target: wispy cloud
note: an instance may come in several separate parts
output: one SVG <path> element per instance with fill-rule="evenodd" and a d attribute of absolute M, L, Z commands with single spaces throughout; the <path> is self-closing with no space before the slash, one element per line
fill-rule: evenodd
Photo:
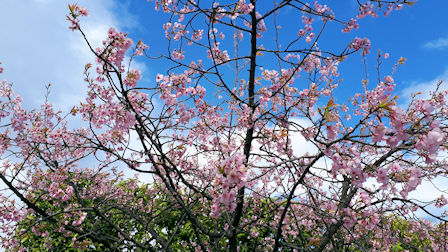
<path fill-rule="evenodd" d="M 442 37 L 432 41 L 426 42 L 423 46 L 423 48 L 430 49 L 439 49 L 439 50 L 448 48 L 448 36 L 446 37 Z"/>
<path fill-rule="evenodd" d="M 56 108 L 66 110 L 79 103 L 85 94 L 86 88 L 82 73 L 85 64 L 93 61 L 93 57 L 79 33 L 70 31 L 65 16 L 68 12 L 67 4 L 75 2 L 89 9 L 90 16 L 80 20 L 87 36 L 94 46 L 99 46 L 106 36 L 108 27 L 115 27 L 121 30 L 129 28 L 137 22 L 123 10 L 117 15 L 117 9 L 123 9 L 120 3 L 116 1 L 106 0 L 91 1 L 85 0 L 25 0 L 21 1 L 11 0 L 0 0 L 0 34 L 2 38 L 0 42 L 0 61 L 5 70 L 0 78 L 13 82 L 15 91 L 23 97 L 25 107 L 33 108 L 42 103 L 45 94 L 44 85 L 52 83 L 50 99 Z"/>
<path fill-rule="evenodd" d="M 420 93 L 422 94 L 417 97 L 421 99 L 425 98 L 429 98 L 430 92 L 435 90 L 437 85 L 441 80 L 445 83 L 440 87 L 443 89 L 448 89 L 448 67 L 447 67 L 444 72 L 434 78 L 430 80 L 423 81 L 419 81 L 411 82 L 411 84 L 401 92 L 401 96 L 403 100 L 407 104 L 410 100 L 412 95 L 417 93 L 418 92 L 422 92 Z"/>
<path fill-rule="evenodd" d="M 80 23 L 89 41 L 94 48 L 102 45 L 102 40 L 106 38 L 109 26 L 125 32 L 139 25 L 136 18 L 126 10 L 126 6 L 118 1 L 106 0 L 98 0 L 94 1 L 84 0 L 0 0 L 0 61 L 5 69 L 4 73 L 0 76 L 0 80 L 6 79 L 13 84 L 14 91 L 23 98 L 23 106 L 28 109 L 38 108 L 45 98 L 45 85 L 51 83 L 51 91 L 49 99 L 56 109 L 60 109 L 66 112 L 83 100 L 86 94 L 87 85 L 83 80 L 83 72 L 85 64 L 89 62 L 94 62 L 94 57 L 79 32 L 74 32 L 68 29 L 69 24 L 66 20 L 67 6 L 75 2 L 89 10 L 90 16 L 81 18 Z M 142 70 L 144 75 L 147 70 L 142 62 L 134 61 L 132 66 Z M 69 126 L 76 127 L 82 125 L 81 118 L 72 118 Z M 88 167 L 96 162 L 92 158 L 83 159 L 80 164 Z M 133 177 L 135 173 L 128 169 L 124 169 L 126 176 Z M 132 133 L 133 146 L 137 146 L 136 136 Z M 139 178 L 149 183 L 149 177 L 144 175 Z"/>

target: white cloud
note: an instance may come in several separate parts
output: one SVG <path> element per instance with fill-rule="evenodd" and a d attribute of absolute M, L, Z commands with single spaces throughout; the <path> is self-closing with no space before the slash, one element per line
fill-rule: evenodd
<path fill-rule="evenodd" d="M 86 85 L 83 74 L 85 63 L 94 62 L 94 57 L 78 30 L 74 32 L 68 29 L 69 23 L 66 19 L 69 4 L 76 3 L 89 9 L 89 17 L 80 17 L 80 23 L 89 41 L 94 48 L 101 46 L 102 40 L 106 38 L 109 27 L 114 27 L 118 30 L 126 32 L 130 28 L 136 28 L 138 24 L 135 17 L 126 11 L 126 6 L 116 1 L 108 0 L 91 1 L 87 0 L 0 0 L 0 33 L 2 37 L 0 41 L 0 61 L 5 70 L 0 76 L 0 80 L 6 79 L 14 84 L 14 91 L 24 99 L 22 105 L 27 109 L 38 108 L 45 98 L 45 85 L 51 83 L 51 91 L 49 99 L 54 106 L 56 110 L 60 109 L 66 112 L 83 100 L 86 94 Z M 134 59 L 133 66 L 141 70 L 145 78 L 146 65 Z M 69 122 L 72 127 L 80 124 L 81 118 L 74 118 Z M 88 165 L 95 162 L 88 158 L 82 164 Z M 133 176 L 133 172 L 123 169 L 128 177 Z M 142 179 L 149 180 L 147 176 L 141 176 Z"/>
<path fill-rule="evenodd" d="M 435 40 L 427 42 L 423 45 L 424 48 L 429 49 L 443 49 L 448 48 L 448 37 L 442 37 Z"/>
<path fill-rule="evenodd" d="M 69 3 L 74 3 L 70 0 L 1 0 L 0 5 L 0 30 L 2 37 L 0 41 L 0 61 L 5 70 L 0 78 L 13 82 L 15 91 L 23 97 L 25 108 L 34 108 L 43 102 L 45 93 L 44 85 L 52 83 L 50 99 L 57 109 L 66 110 L 79 103 L 85 94 L 86 86 L 83 80 L 82 72 L 86 63 L 93 61 L 93 57 L 79 32 L 73 32 L 68 29 L 69 24 L 66 18 Z M 109 27 L 116 27 L 121 30 L 137 24 L 132 16 L 127 14 L 120 5 L 120 17 L 115 14 L 117 2 L 108 0 L 89 1 L 85 0 L 77 0 L 78 4 L 89 9 L 90 16 L 81 18 L 80 22 L 88 38 L 94 46 L 99 46 Z"/>
<path fill-rule="evenodd" d="M 296 156 L 302 156 L 308 153 L 312 155 L 318 152 L 318 150 L 316 146 L 311 142 L 305 139 L 301 133 L 297 132 L 293 132 L 291 136 L 291 142 L 293 151 Z M 310 127 L 312 126 L 312 122 L 307 119 L 298 118 L 294 118 L 293 117 L 292 122 L 304 128 Z"/>
<path fill-rule="evenodd" d="M 410 101 L 412 93 L 413 94 L 417 94 L 416 93 L 420 92 L 423 93 L 417 97 L 421 99 L 422 99 L 431 97 L 429 95 L 431 91 L 434 91 L 437 85 L 440 81 L 444 81 L 444 84 L 440 87 L 443 89 L 447 89 L 448 73 L 448 66 L 443 73 L 431 80 L 418 82 L 411 82 L 411 83 L 408 88 L 405 88 L 401 93 L 401 97 L 406 100 L 406 104 Z"/>
<path fill-rule="evenodd" d="M 433 79 L 424 81 L 417 82 L 412 82 L 409 87 L 405 89 L 400 93 L 404 103 L 400 106 L 404 107 L 409 103 L 411 99 L 411 95 L 421 92 L 422 94 L 416 97 L 420 99 L 425 99 L 430 97 L 430 92 L 435 90 L 437 85 L 440 81 L 444 81 L 444 84 L 442 84 L 441 89 L 447 89 L 448 73 L 448 66 L 444 72 L 439 75 Z M 447 182 L 446 177 L 438 176 L 432 182 L 426 181 L 422 181 L 422 184 L 417 187 L 416 190 L 410 193 L 408 197 L 421 201 L 429 201 L 434 199 L 440 196 L 442 192 L 439 190 L 447 190 L 446 183 Z M 440 214 L 444 210 L 446 210 L 446 207 L 439 209 L 433 206 L 428 206 L 428 210 L 429 210 L 435 214 Z M 429 219 L 433 218 L 421 210 L 417 211 L 417 216 Z M 448 37 L 446 40 L 448 47 Z M 440 158 L 445 158 L 445 154 Z"/>

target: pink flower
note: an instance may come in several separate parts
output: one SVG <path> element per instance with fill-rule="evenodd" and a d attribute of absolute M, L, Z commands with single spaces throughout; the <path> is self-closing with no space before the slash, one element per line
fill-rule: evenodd
<path fill-rule="evenodd" d="M 395 136 L 390 136 L 386 141 L 388 145 L 392 148 L 396 147 L 400 140 Z"/>
<path fill-rule="evenodd" d="M 356 20 L 352 18 L 347 25 L 348 26 L 345 26 L 343 30 L 342 31 L 342 32 L 347 33 L 353 30 L 354 29 L 358 29 L 359 27 L 359 26 L 356 22 Z"/>
<path fill-rule="evenodd" d="M 369 39 L 365 38 L 361 39 L 361 38 L 356 37 L 352 43 L 351 43 L 349 47 L 357 51 L 358 50 L 363 49 L 362 51 L 364 55 L 369 54 L 371 46 L 371 43 Z"/>
<path fill-rule="evenodd" d="M 227 50 L 222 51 L 222 50 L 219 49 L 219 43 L 215 43 L 213 46 L 212 50 L 207 50 L 208 58 L 209 58 L 213 59 L 216 64 L 219 64 L 229 60 L 230 59 L 230 55 L 229 57 Z"/>
<path fill-rule="evenodd" d="M 73 226 L 77 226 L 81 225 L 84 221 L 87 215 L 87 213 L 85 212 L 83 212 L 78 220 L 73 221 L 72 224 Z"/>
<path fill-rule="evenodd" d="M 421 107 L 423 111 L 426 114 L 430 114 L 433 110 L 434 112 L 435 107 L 433 106 L 431 102 L 426 100 L 427 101 L 424 101 Z"/>
<path fill-rule="evenodd" d="M 369 206 L 371 202 L 371 201 L 370 197 L 368 193 L 364 191 L 363 190 L 360 194 L 360 199 L 364 202 L 366 206 Z"/>
<path fill-rule="evenodd" d="M 304 15 L 302 17 L 302 22 L 307 25 L 309 25 L 313 23 L 314 19 L 312 17 L 308 17 Z"/>
<path fill-rule="evenodd" d="M 388 16 L 392 11 L 393 9 L 393 5 L 394 7 L 393 3 L 390 3 L 388 6 L 388 7 L 385 13 L 384 12 L 384 16 Z"/>
<path fill-rule="evenodd" d="M 130 69 L 124 81 L 124 84 L 132 88 L 134 88 L 137 84 L 137 83 L 141 78 L 141 74 L 139 70 L 135 69 Z"/>
<path fill-rule="evenodd" d="M 331 141 L 336 139 L 338 135 L 338 129 L 337 125 L 329 125 L 331 126 L 327 126 L 327 138 Z"/>
<path fill-rule="evenodd" d="M 394 81 L 393 77 L 389 75 L 384 78 L 385 83 L 390 84 L 392 84 Z"/>
<path fill-rule="evenodd" d="M 194 31 L 193 36 L 192 34 L 192 39 L 196 41 L 201 40 L 203 35 L 203 30 L 201 29 L 199 30 Z"/>
<path fill-rule="evenodd" d="M 183 55 L 183 51 L 175 49 L 174 51 L 173 49 L 172 55 L 173 59 L 178 60 L 182 60 L 186 57 Z"/>
<path fill-rule="evenodd" d="M 41 234 L 40 230 L 35 226 L 33 226 L 32 229 L 33 233 L 37 236 L 40 236 Z"/>
<path fill-rule="evenodd" d="M 375 142 L 379 142 L 383 140 L 387 131 L 387 129 L 382 122 L 375 127 L 373 132 L 372 139 Z"/>
<path fill-rule="evenodd" d="M 77 18 L 73 18 L 72 20 L 71 18 L 71 26 L 68 28 L 71 29 L 73 31 L 79 28 L 79 20 Z"/>
<path fill-rule="evenodd" d="M 374 5 L 367 1 L 367 2 L 359 7 L 359 12 L 357 16 L 358 20 L 359 19 L 363 18 L 367 16 L 377 17 L 377 14 L 374 9 Z"/>
<path fill-rule="evenodd" d="M 148 46 L 141 41 L 140 40 L 137 44 L 136 55 L 141 56 L 143 55 L 144 50 L 149 49 L 149 46 Z"/>
<path fill-rule="evenodd" d="M 85 8 L 78 5 L 76 5 L 75 10 L 80 14 L 78 15 L 84 16 L 88 16 L 89 14 L 88 9 Z"/>
<path fill-rule="evenodd" d="M 448 204 L 448 201 L 443 194 L 436 200 L 435 206 L 439 208 L 440 208 Z"/>
<path fill-rule="evenodd" d="M 410 176 L 403 191 L 405 191 L 405 193 L 403 194 L 407 195 L 407 192 L 410 192 L 416 189 L 417 187 L 421 182 L 421 170 L 418 168 L 413 168 L 410 172 Z"/>
<path fill-rule="evenodd" d="M 242 13 L 247 15 L 248 14 L 252 11 L 254 7 L 252 3 L 247 4 L 246 5 L 245 0 L 239 0 L 238 3 L 239 11 L 243 12 Z"/>
<path fill-rule="evenodd" d="M 381 168 L 383 169 L 379 169 L 377 173 L 377 181 L 382 184 L 385 185 L 389 182 L 389 178 L 387 169 L 385 168 Z"/>
<path fill-rule="evenodd" d="M 66 201 L 70 199 L 70 195 L 64 194 L 64 195 L 61 199 L 62 201 Z"/>
<path fill-rule="evenodd" d="M 435 154 L 438 150 L 438 149 L 443 142 L 444 138 L 444 133 L 439 129 L 441 128 L 436 128 L 430 131 L 425 135 L 417 142 L 416 147 L 417 149 L 425 151 L 431 154 Z"/>

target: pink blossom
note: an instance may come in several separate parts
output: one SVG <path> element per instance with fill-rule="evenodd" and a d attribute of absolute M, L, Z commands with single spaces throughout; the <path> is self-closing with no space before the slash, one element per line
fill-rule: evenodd
<path fill-rule="evenodd" d="M 173 59 L 178 60 L 182 60 L 186 57 L 183 55 L 183 51 L 175 49 L 175 50 L 172 51 L 172 55 Z"/>
<path fill-rule="evenodd" d="M 208 58 L 212 59 L 216 64 L 219 64 L 229 60 L 230 58 L 226 50 L 223 51 L 219 49 L 219 43 L 214 43 L 212 50 L 207 50 Z"/>
<path fill-rule="evenodd" d="M 137 44 L 136 55 L 141 56 L 143 55 L 144 50 L 149 49 L 149 46 L 145 44 L 141 41 L 140 40 Z"/>
<path fill-rule="evenodd" d="M 346 33 L 350 32 L 354 29 L 358 29 L 359 27 L 359 26 L 356 22 L 358 21 L 352 18 L 347 25 L 343 28 L 342 32 Z"/>
<path fill-rule="evenodd" d="M 238 3 L 239 12 L 240 10 L 242 13 L 247 15 L 248 14 L 252 11 L 254 7 L 252 3 L 247 4 L 246 5 L 245 0 L 239 0 Z"/>
<path fill-rule="evenodd" d="M 383 125 L 385 124 L 381 123 L 374 128 L 372 140 L 376 142 L 380 142 L 380 141 L 384 140 L 385 135 L 387 132 L 387 128 Z"/>
<path fill-rule="evenodd" d="M 135 69 L 130 69 L 124 81 L 125 84 L 130 87 L 133 88 L 137 85 L 138 82 L 141 78 L 141 74 L 139 70 Z"/>
<path fill-rule="evenodd" d="M 439 129 L 441 128 L 435 128 L 429 132 L 420 139 L 417 144 L 417 148 L 421 149 L 430 153 L 436 153 L 439 147 L 443 142 L 444 138 L 444 133 Z"/>
<path fill-rule="evenodd" d="M 194 41 L 198 41 L 202 39 L 203 34 L 203 30 L 201 29 L 194 31 L 193 36 L 192 34 L 192 38 Z"/>
<path fill-rule="evenodd" d="M 389 75 L 384 78 L 385 83 L 390 84 L 394 83 L 394 80 L 392 76 Z"/>
<path fill-rule="evenodd" d="M 444 194 L 443 194 L 438 198 L 437 199 L 435 205 L 436 207 L 440 208 L 448 204 L 448 200 L 446 198 Z"/>
<path fill-rule="evenodd" d="M 340 128 L 336 125 L 330 125 L 328 126 L 327 127 L 327 138 L 332 141 L 336 139 L 338 135 L 338 128 Z"/>
<path fill-rule="evenodd" d="M 79 15 L 84 16 L 88 16 L 89 14 L 88 9 L 85 8 L 78 5 L 76 5 L 76 11 L 78 11 Z"/>
<path fill-rule="evenodd" d="M 73 31 L 79 28 L 79 20 L 77 18 L 73 18 L 71 21 L 71 26 L 68 28 L 71 29 Z"/>
<path fill-rule="evenodd" d="M 360 194 L 360 198 L 364 203 L 367 206 L 369 206 L 371 202 L 371 201 L 370 197 L 368 193 L 364 191 L 363 190 Z"/>
<path fill-rule="evenodd" d="M 429 114 L 433 111 L 434 111 L 435 107 L 433 105 L 430 101 L 424 101 L 421 107 L 424 113 Z"/>
<path fill-rule="evenodd" d="M 371 43 L 369 39 L 365 38 L 362 39 L 357 37 L 358 38 L 355 38 L 353 42 L 350 44 L 350 48 L 351 48 L 357 51 L 358 50 L 362 49 L 363 56 L 369 54 L 371 45 Z"/>
<path fill-rule="evenodd" d="M 377 13 L 374 9 L 373 3 L 372 5 L 369 0 L 365 4 L 361 5 L 360 4 L 359 11 L 357 17 L 357 19 L 359 19 L 363 18 L 367 16 L 377 17 Z"/>
<path fill-rule="evenodd" d="M 305 24 L 309 25 L 313 23 L 314 19 L 312 17 L 308 17 L 304 15 L 302 17 L 302 22 Z"/>
<path fill-rule="evenodd" d="M 85 212 L 83 212 L 79 217 L 79 219 L 74 221 L 73 221 L 72 225 L 74 226 L 78 226 L 82 224 L 86 218 L 87 217 L 87 213 Z"/>
<path fill-rule="evenodd" d="M 386 13 L 385 11 L 384 16 L 387 16 L 392 12 L 394 4 L 392 3 L 390 3 L 387 8 Z"/>
<path fill-rule="evenodd" d="M 386 185 L 389 181 L 388 170 L 385 168 L 381 168 L 383 169 L 379 169 L 377 173 L 377 178 L 376 178 L 378 182 L 384 185 Z"/>
<path fill-rule="evenodd" d="M 445 135 L 440 129 L 441 128 L 434 128 L 426 134 L 424 135 L 417 141 L 416 148 L 426 153 L 426 161 L 429 163 L 433 162 L 435 158 L 440 146 L 444 141 Z"/>
<path fill-rule="evenodd" d="M 312 42 L 312 38 L 309 36 L 308 35 L 305 39 L 305 40 L 307 43 L 311 43 Z"/>

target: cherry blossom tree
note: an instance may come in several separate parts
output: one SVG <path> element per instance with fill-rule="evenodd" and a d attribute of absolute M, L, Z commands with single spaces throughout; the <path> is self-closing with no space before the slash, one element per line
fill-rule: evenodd
<path fill-rule="evenodd" d="M 229 1 L 155 0 L 155 7 L 167 20 L 163 26 L 168 54 L 157 55 L 142 41 L 134 43 L 126 33 L 110 28 L 101 48 L 94 48 L 82 27 L 82 18 L 90 13 L 78 4 L 69 5 L 70 28 L 84 38 L 96 61 L 85 66 L 84 78 L 88 91 L 84 100 L 67 112 L 56 111 L 48 101 L 39 108 L 27 112 L 9 82 L 3 81 L 0 88 L 2 126 L 0 148 L 2 158 L 0 178 L 6 186 L 1 195 L 0 214 L 3 247 L 13 251 L 54 249 L 164 251 L 192 250 L 201 251 L 316 251 L 333 250 L 380 251 L 396 249 L 443 251 L 446 247 L 446 216 L 432 212 L 433 207 L 445 208 L 448 200 L 442 191 L 429 202 L 421 202 L 409 196 L 424 180 L 444 179 L 447 175 L 447 94 L 441 82 L 428 98 L 415 93 L 408 105 L 398 105 L 393 74 L 406 59 L 401 58 L 386 76 L 379 71 L 381 63 L 390 57 L 387 53 L 370 54 L 371 44 L 368 38 L 351 37 L 342 49 L 320 47 L 323 35 L 331 28 L 347 33 L 359 28 L 357 21 L 368 16 L 377 17 L 413 4 L 411 0 L 391 0 L 354 1 L 359 5 L 351 17 L 340 17 L 328 6 L 321 3 L 295 0 L 271 1 Z M 377 57 L 376 78 L 359 80 L 359 91 L 345 101 L 335 95 L 338 85 L 348 85 L 339 76 L 338 67 L 348 57 Z M 168 68 L 149 84 L 141 82 L 142 74 L 133 64 L 136 58 L 165 64 Z M 294 25 L 279 18 L 283 11 L 292 12 L 297 19 Z M 422 211 L 433 218 L 434 222 L 416 218 L 416 211 Z M 123 170 L 143 175 L 145 179 L 123 177 Z M 73 126 L 70 122 L 83 120 L 83 126 Z"/>

